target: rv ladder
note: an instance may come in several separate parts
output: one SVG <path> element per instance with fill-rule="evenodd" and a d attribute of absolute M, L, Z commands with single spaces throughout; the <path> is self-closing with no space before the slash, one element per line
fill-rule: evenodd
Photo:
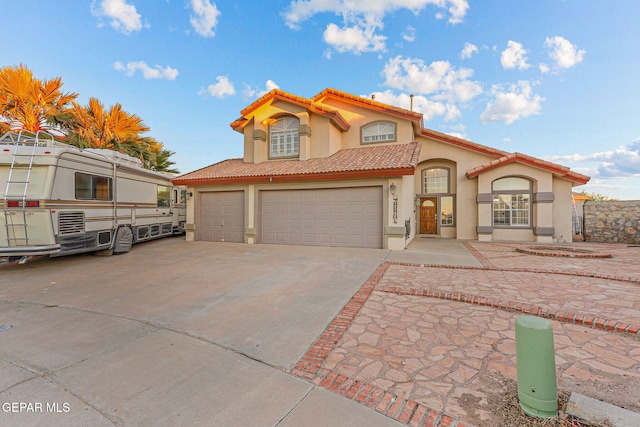
<path fill-rule="evenodd" d="M 7 246 L 20 246 L 29 244 L 27 217 L 27 204 L 26 202 L 36 149 L 39 144 L 37 133 L 35 139 L 36 140 L 20 142 L 22 132 L 15 143 L 4 196 L 4 212 Z M 18 148 L 29 145 L 33 146 L 31 151 L 26 153 L 20 153 Z M 10 201 L 18 201 L 18 207 L 21 209 L 7 209 Z"/>

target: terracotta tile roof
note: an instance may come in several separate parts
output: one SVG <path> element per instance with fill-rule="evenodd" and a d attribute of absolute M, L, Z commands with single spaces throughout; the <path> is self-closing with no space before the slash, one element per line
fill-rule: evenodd
<path fill-rule="evenodd" d="M 252 117 L 253 112 L 263 105 L 276 100 L 281 100 L 302 106 L 312 112 L 322 115 L 328 116 L 337 127 L 342 131 L 346 131 L 351 127 L 348 122 L 336 109 L 317 103 L 312 100 L 291 94 L 278 89 L 274 89 L 258 99 L 241 111 L 241 117 L 231 123 L 231 127 L 238 132 L 242 132 L 242 128 Z"/>
<path fill-rule="evenodd" d="M 466 174 L 467 178 L 472 179 L 483 173 L 501 166 L 515 162 L 535 167 L 549 171 L 564 178 L 579 184 L 586 184 L 590 179 L 590 177 L 571 171 L 570 168 L 517 152 L 509 154 L 487 163 L 467 171 Z"/>
<path fill-rule="evenodd" d="M 354 95 L 331 88 L 327 88 L 310 99 L 301 97 L 276 89 L 271 91 L 241 111 L 242 116 L 230 125 L 237 131 L 242 132 L 244 127 L 252 118 L 253 111 L 275 99 L 294 103 L 314 112 L 328 116 L 337 127 L 344 132 L 351 127 L 338 110 L 326 104 L 327 100 L 335 99 L 372 110 L 386 113 L 409 120 L 413 123 L 415 134 L 463 148 L 495 158 L 496 159 L 466 172 L 468 178 L 473 178 L 484 172 L 508 163 L 515 162 L 541 168 L 578 184 L 583 184 L 589 181 L 590 177 L 573 172 L 569 168 L 519 153 L 511 153 L 472 142 L 467 140 L 424 128 L 422 114 L 386 104 L 364 97 Z"/>
<path fill-rule="evenodd" d="M 500 157 L 509 155 L 511 153 L 493 148 L 450 135 L 442 133 L 429 129 L 423 128 L 420 134 L 427 137 L 443 142 L 454 145 L 494 157 Z"/>
<path fill-rule="evenodd" d="M 423 114 L 379 102 L 372 99 L 354 95 L 336 89 L 328 88 L 311 98 L 315 102 L 322 102 L 327 98 L 335 98 L 354 104 L 359 104 L 366 107 L 371 110 L 382 111 L 414 121 L 422 123 Z"/>
<path fill-rule="evenodd" d="M 418 161 L 421 144 L 420 143 L 399 144 L 343 149 L 327 158 L 315 158 L 301 161 L 297 159 L 288 160 L 268 161 L 256 164 L 244 162 L 243 159 L 229 159 L 178 177 L 173 179 L 174 185 L 187 185 L 222 184 L 248 182 L 274 182 L 341 179 L 370 178 L 409 175 L 413 174 Z"/>

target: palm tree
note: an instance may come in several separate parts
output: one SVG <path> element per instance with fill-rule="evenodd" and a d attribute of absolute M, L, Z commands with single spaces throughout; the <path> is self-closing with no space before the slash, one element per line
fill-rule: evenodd
<path fill-rule="evenodd" d="M 14 67 L 10 66 L 0 68 L 0 129 L 28 130 L 34 132 L 41 130 L 61 130 L 65 129 L 71 117 L 69 104 L 79 95 L 75 93 L 63 93 L 61 89 L 63 84 L 60 77 L 48 80 L 41 80 L 34 77 L 32 71 L 22 64 Z"/>
<path fill-rule="evenodd" d="M 139 117 L 123 110 L 121 105 L 117 103 L 106 110 L 103 104 L 96 98 L 91 98 L 85 107 L 73 101 L 72 111 L 71 130 L 67 138 L 68 143 L 84 148 L 94 148 L 111 149 L 139 158 L 144 162 L 152 155 L 150 151 L 152 138 L 144 137 L 141 134 L 150 130 Z"/>
<path fill-rule="evenodd" d="M 166 172 L 174 174 L 178 174 L 179 170 L 172 167 L 176 163 L 169 159 L 175 152 L 171 151 L 167 149 L 161 148 L 160 151 L 155 152 L 155 155 L 151 163 L 147 168 L 157 171 Z"/>

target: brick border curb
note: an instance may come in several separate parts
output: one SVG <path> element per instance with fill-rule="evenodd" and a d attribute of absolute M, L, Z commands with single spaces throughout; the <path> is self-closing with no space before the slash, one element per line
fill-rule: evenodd
<path fill-rule="evenodd" d="M 593 273 L 578 271 L 557 270 L 535 269 L 523 267 L 505 268 L 490 266 L 484 266 L 480 267 L 472 266 L 445 265 L 435 264 L 422 264 L 391 261 L 385 261 L 385 263 L 392 265 L 426 268 L 459 269 L 468 270 L 490 271 L 507 272 L 524 272 L 540 274 L 553 274 L 580 277 L 592 278 L 626 282 L 640 284 L 640 278 L 610 275 L 606 275 L 598 273 Z"/>
<path fill-rule="evenodd" d="M 473 427 L 472 425 L 430 408 L 415 401 L 400 397 L 386 391 L 379 387 L 350 378 L 322 367 L 328 356 L 336 347 L 338 343 L 362 307 L 376 287 L 391 263 L 383 262 L 347 303 L 291 371 L 290 374 L 307 380 L 316 385 L 364 405 L 399 422 L 414 427 Z"/>
<path fill-rule="evenodd" d="M 601 259 L 612 258 L 612 254 L 599 254 L 577 253 L 579 252 L 571 253 L 557 253 L 541 250 L 537 250 L 521 248 L 515 248 L 515 252 L 531 255 L 539 256 L 556 257 L 572 258 L 595 259 Z"/>
<path fill-rule="evenodd" d="M 506 311 L 516 312 L 583 326 L 614 332 L 625 333 L 640 337 L 640 325 L 617 321 L 612 319 L 598 317 L 593 315 L 549 309 L 545 309 L 537 305 L 470 294 L 397 286 L 387 286 L 376 290 L 387 293 L 434 298 L 491 307 Z"/>
<path fill-rule="evenodd" d="M 329 324 L 325 330 L 291 371 L 292 374 L 311 380 L 315 379 L 323 364 L 329 355 L 335 348 L 337 344 L 377 285 L 389 266 L 389 263 L 382 263 Z"/>
<path fill-rule="evenodd" d="M 479 251 L 469 242 L 465 241 L 464 240 L 463 244 L 468 251 L 484 266 L 492 268 L 496 268 L 496 266 L 491 262 Z"/>
<path fill-rule="evenodd" d="M 625 333 L 640 337 L 640 326 L 591 315 L 542 308 L 536 305 L 456 292 L 449 292 L 397 286 L 377 287 L 389 266 L 394 265 L 424 268 L 464 269 L 473 270 L 524 272 L 567 275 L 639 283 L 640 279 L 627 277 L 605 275 L 575 271 L 551 270 L 520 268 L 497 268 L 477 251 L 465 242 L 465 245 L 484 267 L 431 265 L 383 261 L 374 272 L 336 316 L 289 373 L 295 376 L 307 380 L 318 386 L 364 405 L 401 423 L 414 427 L 474 427 L 472 425 L 430 408 L 415 401 L 399 397 L 379 387 L 341 375 L 334 371 L 322 367 L 325 362 L 374 290 L 389 293 L 436 298 L 492 307 L 503 310 L 522 313 L 612 332 Z"/>

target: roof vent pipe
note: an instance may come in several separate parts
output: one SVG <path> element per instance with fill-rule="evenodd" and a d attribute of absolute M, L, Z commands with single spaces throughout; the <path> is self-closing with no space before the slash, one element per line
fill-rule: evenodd
<path fill-rule="evenodd" d="M 414 112 L 413 111 L 413 102 L 414 94 L 410 94 L 410 111 Z"/>
<path fill-rule="evenodd" d="M 371 94 L 371 99 L 374 100 L 375 100 L 375 94 Z"/>

